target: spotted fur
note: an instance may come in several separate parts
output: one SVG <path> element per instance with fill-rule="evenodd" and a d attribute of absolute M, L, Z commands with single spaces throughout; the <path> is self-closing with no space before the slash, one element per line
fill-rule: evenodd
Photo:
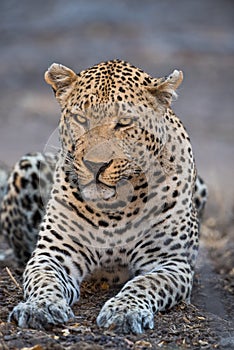
<path fill-rule="evenodd" d="M 99 278 L 110 283 L 125 283 L 118 294 L 105 303 L 97 319 L 97 324 L 103 328 L 114 324 L 120 331 L 138 333 L 154 326 L 154 313 L 171 307 L 182 300 L 189 301 L 199 241 L 199 228 L 198 211 L 203 208 L 206 197 L 198 191 L 200 187 L 189 137 L 182 123 L 171 109 L 171 102 L 183 77 L 182 72 L 176 70 L 167 77 L 153 78 L 141 70 L 124 61 L 114 60 L 99 64 L 78 74 L 60 64 L 53 64 L 45 74 L 46 82 L 50 84 L 61 107 L 60 133 L 61 147 L 55 169 L 52 187 L 37 239 L 37 222 L 30 221 L 32 230 L 26 231 L 34 237 L 27 254 L 18 254 L 18 259 L 24 262 L 36 241 L 36 246 L 24 272 L 24 301 L 15 307 L 10 316 L 10 320 L 16 320 L 21 327 L 43 328 L 48 324 L 64 323 L 74 315 L 70 307 L 79 297 L 80 283 L 87 278 Z M 19 234 L 23 239 L 25 231 L 11 230 L 9 226 L 9 207 L 21 208 L 20 215 L 25 216 L 21 194 L 21 189 L 25 195 L 25 178 L 30 191 L 34 190 L 32 175 L 22 172 L 17 167 L 9 179 L 8 192 L 3 200 L 2 221 L 13 246 L 19 252 Z M 39 196 L 30 192 L 37 197 L 33 207 L 28 210 L 31 219 L 35 212 Z M 36 172 L 37 162 L 34 156 L 31 174 Z M 39 222 L 43 210 L 40 206 Z"/>
<path fill-rule="evenodd" d="M 48 154 L 44 155 L 38 152 L 23 156 L 14 166 L 9 176 L 7 181 L 2 184 L 5 194 L 3 197 L 1 205 L 1 230 L 7 239 L 13 250 L 16 258 L 20 265 L 25 265 L 35 247 L 38 237 L 38 227 L 42 220 L 44 214 L 45 208 L 53 182 L 53 175 L 56 158 L 53 154 Z"/>

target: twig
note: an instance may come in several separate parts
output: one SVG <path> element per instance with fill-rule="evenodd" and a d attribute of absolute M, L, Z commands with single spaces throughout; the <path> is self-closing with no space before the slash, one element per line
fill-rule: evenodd
<path fill-rule="evenodd" d="M 12 280 L 13 282 L 20 291 L 22 291 L 22 288 L 16 280 L 12 274 L 9 268 L 7 267 L 6 266 L 6 270 L 8 274 Z"/>

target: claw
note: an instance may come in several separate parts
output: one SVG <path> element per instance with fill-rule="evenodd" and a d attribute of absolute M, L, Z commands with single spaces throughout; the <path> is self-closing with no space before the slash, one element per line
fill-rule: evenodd
<path fill-rule="evenodd" d="M 152 312 L 149 309 L 145 310 L 139 309 L 136 305 L 132 306 L 127 306 L 119 300 L 116 300 L 113 298 L 104 305 L 102 309 L 97 318 L 97 322 L 98 326 L 107 328 L 113 324 L 115 331 L 125 333 L 129 333 L 131 332 L 135 334 L 139 334 L 143 333 L 144 329 L 154 329 L 154 321 Z"/>
<path fill-rule="evenodd" d="M 55 303 L 47 303 L 43 305 L 43 306 L 35 302 L 28 302 L 24 303 L 22 302 L 15 307 L 10 314 L 8 318 L 8 322 L 14 321 L 14 322 L 18 323 L 19 327 L 25 328 L 44 329 L 54 324 L 59 324 L 67 322 L 70 318 L 75 317 L 70 307 L 63 301 Z"/>

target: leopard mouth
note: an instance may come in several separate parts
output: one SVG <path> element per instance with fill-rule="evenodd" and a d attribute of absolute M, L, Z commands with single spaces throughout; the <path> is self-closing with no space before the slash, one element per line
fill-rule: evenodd
<path fill-rule="evenodd" d="M 129 174 L 118 174 L 118 176 L 114 173 L 112 173 L 113 169 L 113 161 L 102 164 L 92 164 L 92 169 L 93 171 L 89 173 L 92 174 L 90 181 L 83 184 L 80 188 L 80 193 L 83 199 L 89 206 L 93 207 L 97 210 L 112 212 L 118 210 L 122 210 L 133 196 L 134 191 L 134 187 L 129 179 Z M 90 163 L 89 165 L 89 170 L 91 170 Z"/>
<path fill-rule="evenodd" d="M 85 200 L 90 201 L 98 201 L 102 200 L 107 201 L 112 200 L 116 198 L 117 191 L 115 186 L 109 186 L 101 182 L 97 179 L 92 181 L 81 189 L 81 192 Z"/>
<path fill-rule="evenodd" d="M 102 199 L 107 200 L 113 199 L 115 198 L 117 193 L 116 190 L 116 186 L 110 186 L 105 184 L 98 180 L 96 184 L 97 188 L 97 190 Z"/>
<path fill-rule="evenodd" d="M 82 186 L 82 191 L 92 197 L 92 200 L 96 199 L 94 197 L 98 199 L 102 198 L 104 200 L 108 200 L 114 197 L 115 197 L 116 193 L 116 186 L 115 186 L 105 183 L 101 180 L 101 176 L 108 167 L 112 164 L 113 160 L 108 161 L 110 162 L 102 163 L 98 163 L 85 160 L 83 162 L 92 175 L 92 179 L 89 182 Z"/>
<path fill-rule="evenodd" d="M 80 187 L 82 195 L 83 195 L 85 200 L 96 202 L 100 201 L 108 201 L 112 202 L 118 200 L 122 201 L 120 197 L 126 196 L 122 193 L 119 197 L 119 192 L 122 187 L 127 185 L 126 183 L 129 179 L 130 171 L 128 174 L 128 170 L 125 169 L 125 173 L 121 173 L 118 169 L 119 173 L 120 174 L 116 175 L 116 171 L 113 166 L 114 158 L 109 161 L 104 163 L 93 162 L 87 160 L 83 160 L 85 167 L 89 170 L 90 176 L 89 182 L 83 183 L 83 187 Z M 115 171 L 113 175 L 111 171 Z M 120 167 L 115 167 L 120 169 Z M 109 168 L 109 175 L 108 173 Z"/>
<path fill-rule="evenodd" d="M 83 162 L 92 175 L 92 179 L 89 182 L 82 186 L 81 190 L 83 195 L 84 195 L 85 199 L 94 201 L 102 199 L 103 200 L 108 200 L 113 199 L 116 195 L 116 186 L 107 184 L 102 181 L 101 178 L 101 174 L 112 164 L 113 160 L 108 161 L 110 162 L 102 163 L 98 163 L 86 160 L 83 160 Z"/>

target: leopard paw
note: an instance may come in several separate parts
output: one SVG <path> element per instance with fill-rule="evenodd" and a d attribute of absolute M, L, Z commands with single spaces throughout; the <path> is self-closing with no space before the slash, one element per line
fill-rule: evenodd
<path fill-rule="evenodd" d="M 42 302 L 30 301 L 19 303 L 12 311 L 9 316 L 8 321 L 10 322 L 12 321 L 18 323 L 19 327 L 25 328 L 44 329 L 51 325 L 66 323 L 69 319 L 75 317 L 71 309 L 64 300 L 62 301 L 54 303 L 48 301 Z"/>
<path fill-rule="evenodd" d="M 121 300 L 121 298 L 115 297 L 106 302 L 99 314 L 97 320 L 98 326 L 107 328 L 113 324 L 115 330 L 125 333 L 131 333 L 138 334 L 143 333 L 144 329 L 154 329 L 154 320 L 153 313 L 146 307 L 142 308 L 142 305 L 140 305 L 140 300 L 137 300 L 137 303 L 132 300 L 128 302 Z"/>

